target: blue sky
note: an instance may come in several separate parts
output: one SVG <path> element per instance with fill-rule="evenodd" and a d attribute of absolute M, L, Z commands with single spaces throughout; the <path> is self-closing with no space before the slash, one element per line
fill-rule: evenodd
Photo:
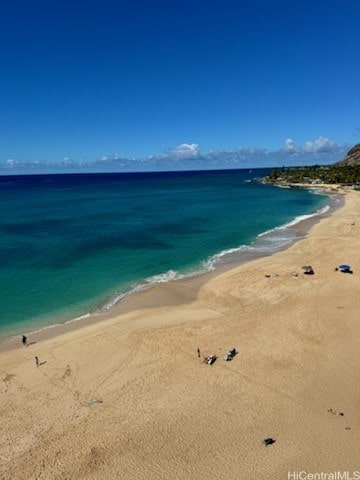
<path fill-rule="evenodd" d="M 60 169 L 126 170 L 257 167 L 280 164 L 327 163 L 340 159 L 351 146 L 360 141 L 360 4 L 357 0 L 297 1 L 189 0 L 145 1 L 15 1 L 2 4 L 0 23 L 0 170 L 25 171 L 53 169 L 56 164 Z"/>

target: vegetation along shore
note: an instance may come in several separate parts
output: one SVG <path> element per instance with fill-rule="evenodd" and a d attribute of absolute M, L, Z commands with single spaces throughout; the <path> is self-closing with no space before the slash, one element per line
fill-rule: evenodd
<path fill-rule="evenodd" d="M 272 170 L 268 177 L 264 178 L 264 182 L 282 185 L 297 184 L 338 184 L 350 186 L 354 186 L 354 188 L 360 188 L 360 144 L 357 144 L 351 149 L 343 160 L 331 165 L 321 165 L 290 167 L 284 167 L 280 169 L 276 168 Z"/>

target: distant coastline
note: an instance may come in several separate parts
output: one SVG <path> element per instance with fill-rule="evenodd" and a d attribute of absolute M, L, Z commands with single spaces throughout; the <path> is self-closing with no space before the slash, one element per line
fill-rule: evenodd
<path fill-rule="evenodd" d="M 360 144 L 353 147 L 347 154 L 343 160 L 334 164 L 326 165 L 298 166 L 291 166 L 279 168 L 273 168 L 270 173 L 262 180 L 266 183 L 294 186 L 293 185 L 301 186 L 306 185 L 322 185 L 326 188 L 334 188 L 338 190 L 339 186 L 350 187 L 356 189 L 360 188 Z"/>

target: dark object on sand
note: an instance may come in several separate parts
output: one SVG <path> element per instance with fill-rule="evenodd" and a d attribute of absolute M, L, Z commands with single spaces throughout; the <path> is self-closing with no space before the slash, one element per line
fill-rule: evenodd
<path fill-rule="evenodd" d="M 228 351 L 228 352 L 223 358 L 224 361 L 230 361 L 236 356 L 237 352 L 235 348 L 233 348 Z"/>
<path fill-rule="evenodd" d="M 303 266 L 302 269 L 304 270 L 304 274 L 311 275 L 315 274 L 314 273 L 314 271 L 311 265 L 305 265 L 307 266 Z"/>
<path fill-rule="evenodd" d="M 277 441 L 276 440 L 272 438 L 267 438 L 263 440 L 263 444 L 266 446 L 273 444 Z"/>
<path fill-rule="evenodd" d="M 206 358 L 206 363 L 209 365 L 211 365 L 216 361 L 217 357 L 216 355 L 211 355 Z"/>
<path fill-rule="evenodd" d="M 339 412 L 340 417 L 341 416 L 344 416 L 344 413 L 343 412 Z"/>
<path fill-rule="evenodd" d="M 24 334 L 22 337 L 22 343 L 25 347 L 27 344 L 27 338 Z"/>
<path fill-rule="evenodd" d="M 352 271 L 350 266 L 346 264 L 343 264 L 339 266 L 339 270 L 343 273 L 348 273 L 352 274 L 354 272 Z"/>

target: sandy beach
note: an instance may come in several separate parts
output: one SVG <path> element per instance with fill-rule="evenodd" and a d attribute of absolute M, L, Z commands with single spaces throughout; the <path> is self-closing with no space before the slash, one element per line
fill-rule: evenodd
<path fill-rule="evenodd" d="M 163 285 L 143 293 L 147 303 L 136 304 L 135 295 L 127 312 L 114 311 L 103 320 L 50 338 L 28 336 L 29 345 L 0 352 L 1 401 L 0 432 L 0 479 L 118 479 L 147 480 L 264 479 L 285 480 L 297 472 L 360 472 L 360 319 L 360 193 L 348 190 L 342 207 L 312 227 L 306 237 L 285 250 L 214 275 L 205 282 L 192 280 Z M 351 264 L 354 274 L 344 274 L 333 269 L 343 263 Z M 223 362 L 223 356 L 233 346 L 239 352 L 231 362 Z M 215 353 L 219 358 L 211 367 L 203 362 L 203 357 Z M 301 266 L 313 265 L 316 275 L 304 275 Z M 262 441 L 272 437 L 276 442 L 266 447 Z M 39 356 L 41 366 L 35 366 L 34 356 Z"/>

